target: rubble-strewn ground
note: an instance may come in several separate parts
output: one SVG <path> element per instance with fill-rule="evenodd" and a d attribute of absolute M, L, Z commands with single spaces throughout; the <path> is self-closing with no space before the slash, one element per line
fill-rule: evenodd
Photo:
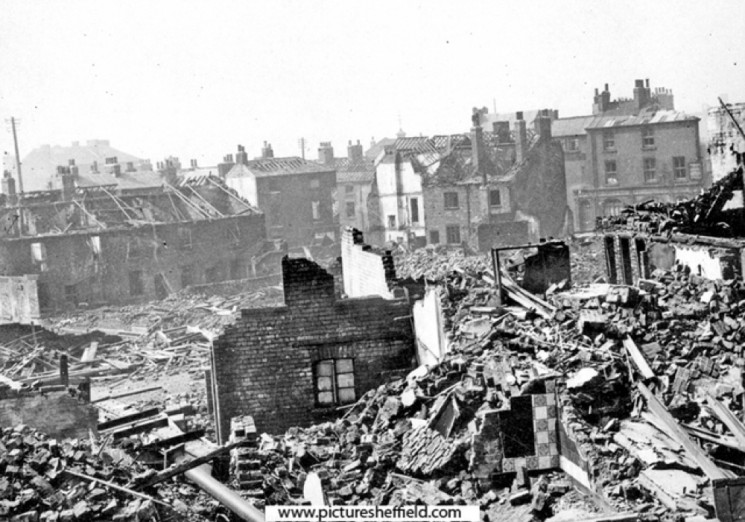
<path fill-rule="evenodd" d="M 251 491 L 245 494 L 258 504 L 290 504 L 302 499 L 304 482 L 311 472 L 320 476 L 326 496 L 335 503 L 362 504 L 462 503 L 480 505 L 487 520 L 579 520 L 603 513 L 637 512 L 645 520 L 679 520 L 682 514 L 713 516 L 713 499 L 701 469 L 646 408 L 636 389 L 641 379 L 622 342 L 628 336 L 635 342 L 656 376 L 645 380 L 688 431 L 706 439 L 706 452 L 721 469 L 744 470 L 745 459 L 725 426 L 704 403 L 706 389 L 742 418 L 742 349 L 745 332 L 745 290 L 741 282 L 711 282 L 683 272 L 657 274 L 638 289 L 603 287 L 603 259 L 598 239 L 588 236 L 572 241 L 573 285 L 582 291 L 555 292 L 547 298 L 557 311 L 548 319 L 514 306 L 500 307 L 489 282 L 490 261 L 484 256 L 464 257 L 460 252 L 425 249 L 395 255 L 398 277 L 423 277 L 444 285 L 443 305 L 453 349 L 440 366 L 368 392 L 336 422 L 288 431 L 284 436 L 265 437 L 243 457 L 252 461 Z M 76 312 L 45 321 L 48 330 L 84 332 L 99 328 L 116 338 L 91 333 L 84 337 L 43 338 L 45 342 L 78 358 L 93 339 L 99 342 L 97 361 L 86 367 L 101 367 L 101 359 L 137 367 L 121 374 L 94 376 L 93 398 L 160 385 L 162 390 L 120 399 L 137 407 L 191 404 L 195 410 L 188 427 L 212 427 L 207 413 L 203 375 L 210 340 L 243 306 L 266 306 L 280 302 L 281 293 L 272 287 L 254 294 L 205 296 L 182 294 L 148 305 Z M 517 481 L 491 486 L 474 475 L 473 440 L 484 412 L 506 407 L 511 393 L 534 393 L 546 380 L 559 377 L 563 420 L 590 462 L 597 494 L 573 489 L 566 475 L 558 471 L 531 476 L 530 495 Z M 0 505 L 8 514 L 64 508 L 83 512 L 83 505 L 98 517 L 113 500 L 121 503 L 116 513 L 133 517 L 119 508 L 132 497 L 91 486 L 59 471 L 66 468 L 128 484 L 142 468 L 117 466 L 100 447 L 91 452 L 90 441 L 57 442 L 60 449 L 51 450 L 42 437 L 19 428 L 4 430 L 0 463 Z M 214 517 L 219 506 L 178 477 L 147 493 L 175 505 L 188 504 L 192 517 Z M 451 400 L 459 413 L 444 435 L 426 427 Z M 663 503 L 654 489 L 660 485 L 675 487 L 676 480 L 693 484 L 684 492 L 673 491 L 673 503 Z M 489 369 L 497 363 L 507 371 L 498 387 Z M 119 444 L 126 455 L 141 442 L 136 435 Z M 41 454 L 59 459 L 55 464 L 35 464 Z M 55 497 L 34 472 L 67 498 Z M 152 503 L 138 503 L 145 520 Z M 173 515 L 162 505 L 161 520 Z M 17 332 L 5 331 L 8 343 Z M 34 348 L 17 347 L 20 353 Z"/>

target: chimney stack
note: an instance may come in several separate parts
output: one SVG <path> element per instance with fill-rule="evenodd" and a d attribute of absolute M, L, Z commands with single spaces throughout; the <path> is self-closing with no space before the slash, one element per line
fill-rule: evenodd
<path fill-rule="evenodd" d="M 364 162 L 364 157 L 363 148 L 359 140 L 357 140 L 357 144 L 353 145 L 351 139 L 348 143 L 348 159 L 351 164 L 356 164 Z"/>
<path fill-rule="evenodd" d="M 552 121 L 550 115 L 550 111 L 544 108 L 536 118 L 534 122 L 534 127 L 536 132 L 541 140 L 547 141 L 551 139 L 551 127 Z"/>
<path fill-rule="evenodd" d="M 516 113 L 515 132 L 516 154 L 516 162 L 521 163 L 524 159 L 527 152 L 527 138 L 526 123 L 523 118 L 523 112 L 521 111 Z"/>
<path fill-rule="evenodd" d="M 75 190 L 75 175 L 71 172 L 72 167 L 57 166 L 57 173 L 60 178 L 61 183 L 62 201 L 70 201 L 73 199 Z M 74 161 L 70 160 L 70 164 L 74 166 Z"/>
<path fill-rule="evenodd" d="M 484 153 L 483 130 L 480 123 L 480 113 L 475 107 L 472 112 L 471 146 L 472 158 L 472 163 L 475 171 L 482 174 L 484 185 L 487 181 L 487 174 L 481 170 L 483 166 Z"/>
<path fill-rule="evenodd" d="M 245 151 L 245 147 L 244 146 L 239 144 L 237 147 L 237 152 L 235 158 L 236 165 L 237 164 L 242 164 L 246 165 L 248 163 L 247 154 Z"/>
<path fill-rule="evenodd" d="M 264 160 L 265 159 L 273 158 L 274 156 L 273 150 L 271 144 L 264 140 L 264 144 L 261 151 L 261 156 Z"/>
<path fill-rule="evenodd" d="M 318 154 L 318 158 L 321 163 L 325 165 L 333 165 L 334 161 L 334 151 L 331 142 L 321 142 L 319 145 Z"/>

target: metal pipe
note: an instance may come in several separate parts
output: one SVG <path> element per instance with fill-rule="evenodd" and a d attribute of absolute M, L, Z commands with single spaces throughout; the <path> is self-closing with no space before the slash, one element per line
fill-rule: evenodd
<path fill-rule="evenodd" d="M 212 477 L 211 472 L 211 467 L 207 464 L 203 464 L 184 472 L 187 478 L 230 510 L 241 519 L 248 522 L 265 522 L 265 518 L 263 513 L 245 500 L 236 492 Z"/>

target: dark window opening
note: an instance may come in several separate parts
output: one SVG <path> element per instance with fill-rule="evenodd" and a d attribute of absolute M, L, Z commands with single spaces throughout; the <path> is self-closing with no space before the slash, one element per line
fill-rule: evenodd
<path fill-rule="evenodd" d="M 535 455 L 534 425 L 533 418 L 532 395 L 524 395 L 510 399 L 511 408 L 503 413 L 502 433 L 503 447 L 503 454 L 505 458 L 517 458 L 531 456 Z"/>
<path fill-rule="evenodd" d="M 439 244 L 440 242 L 440 238 L 439 231 L 437 230 L 431 230 L 430 233 L 430 243 L 435 244 Z"/>
<path fill-rule="evenodd" d="M 65 300 L 76 305 L 79 301 L 78 285 L 65 285 L 64 289 L 65 295 Z"/>
<path fill-rule="evenodd" d="M 609 282 L 611 284 L 618 284 L 618 279 L 616 258 L 615 241 L 613 236 L 607 236 L 604 238 L 605 246 L 605 256 Z"/>
<path fill-rule="evenodd" d="M 621 255 L 622 269 L 623 283 L 627 285 L 633 285 L 633 272 L 630 243 L 630 239 L 621 237 L 619 241 Z"/>
<path fill-rule="evenodd" d="M 457 192 L 444 192 L 444 209 L 456 209 L 459 207 L 458 194 Z"/>
<path fill-rule="evenodd" d="M 489 205 L 492 207 L 502 207 L 501 192 L 498 188 L 493 190 L 490 190 L 489 195 Z"/>
<path fill-rule="evenodd" d="M 412 224 L 415 224 L 419 222 L 419 210 L 418 199 L 416 198 L 411 198 L 410 200 L 411 214 L 411 220 Z"/>

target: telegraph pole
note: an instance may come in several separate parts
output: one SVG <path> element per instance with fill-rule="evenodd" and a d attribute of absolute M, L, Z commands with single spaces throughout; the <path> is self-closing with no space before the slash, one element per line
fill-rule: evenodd
<path fill-rule="evenodd" d="M 16 160 L 16 164 L 18 179 L 18 191 L 21 195 L 23 192 L 23 186 L 21 168 L 21 162 L 20 160 L 18 144 L 16 128 L 16 122 L 14 117 L 11 117 L 11 122 L 14 144 L 15 156 Z"/>

